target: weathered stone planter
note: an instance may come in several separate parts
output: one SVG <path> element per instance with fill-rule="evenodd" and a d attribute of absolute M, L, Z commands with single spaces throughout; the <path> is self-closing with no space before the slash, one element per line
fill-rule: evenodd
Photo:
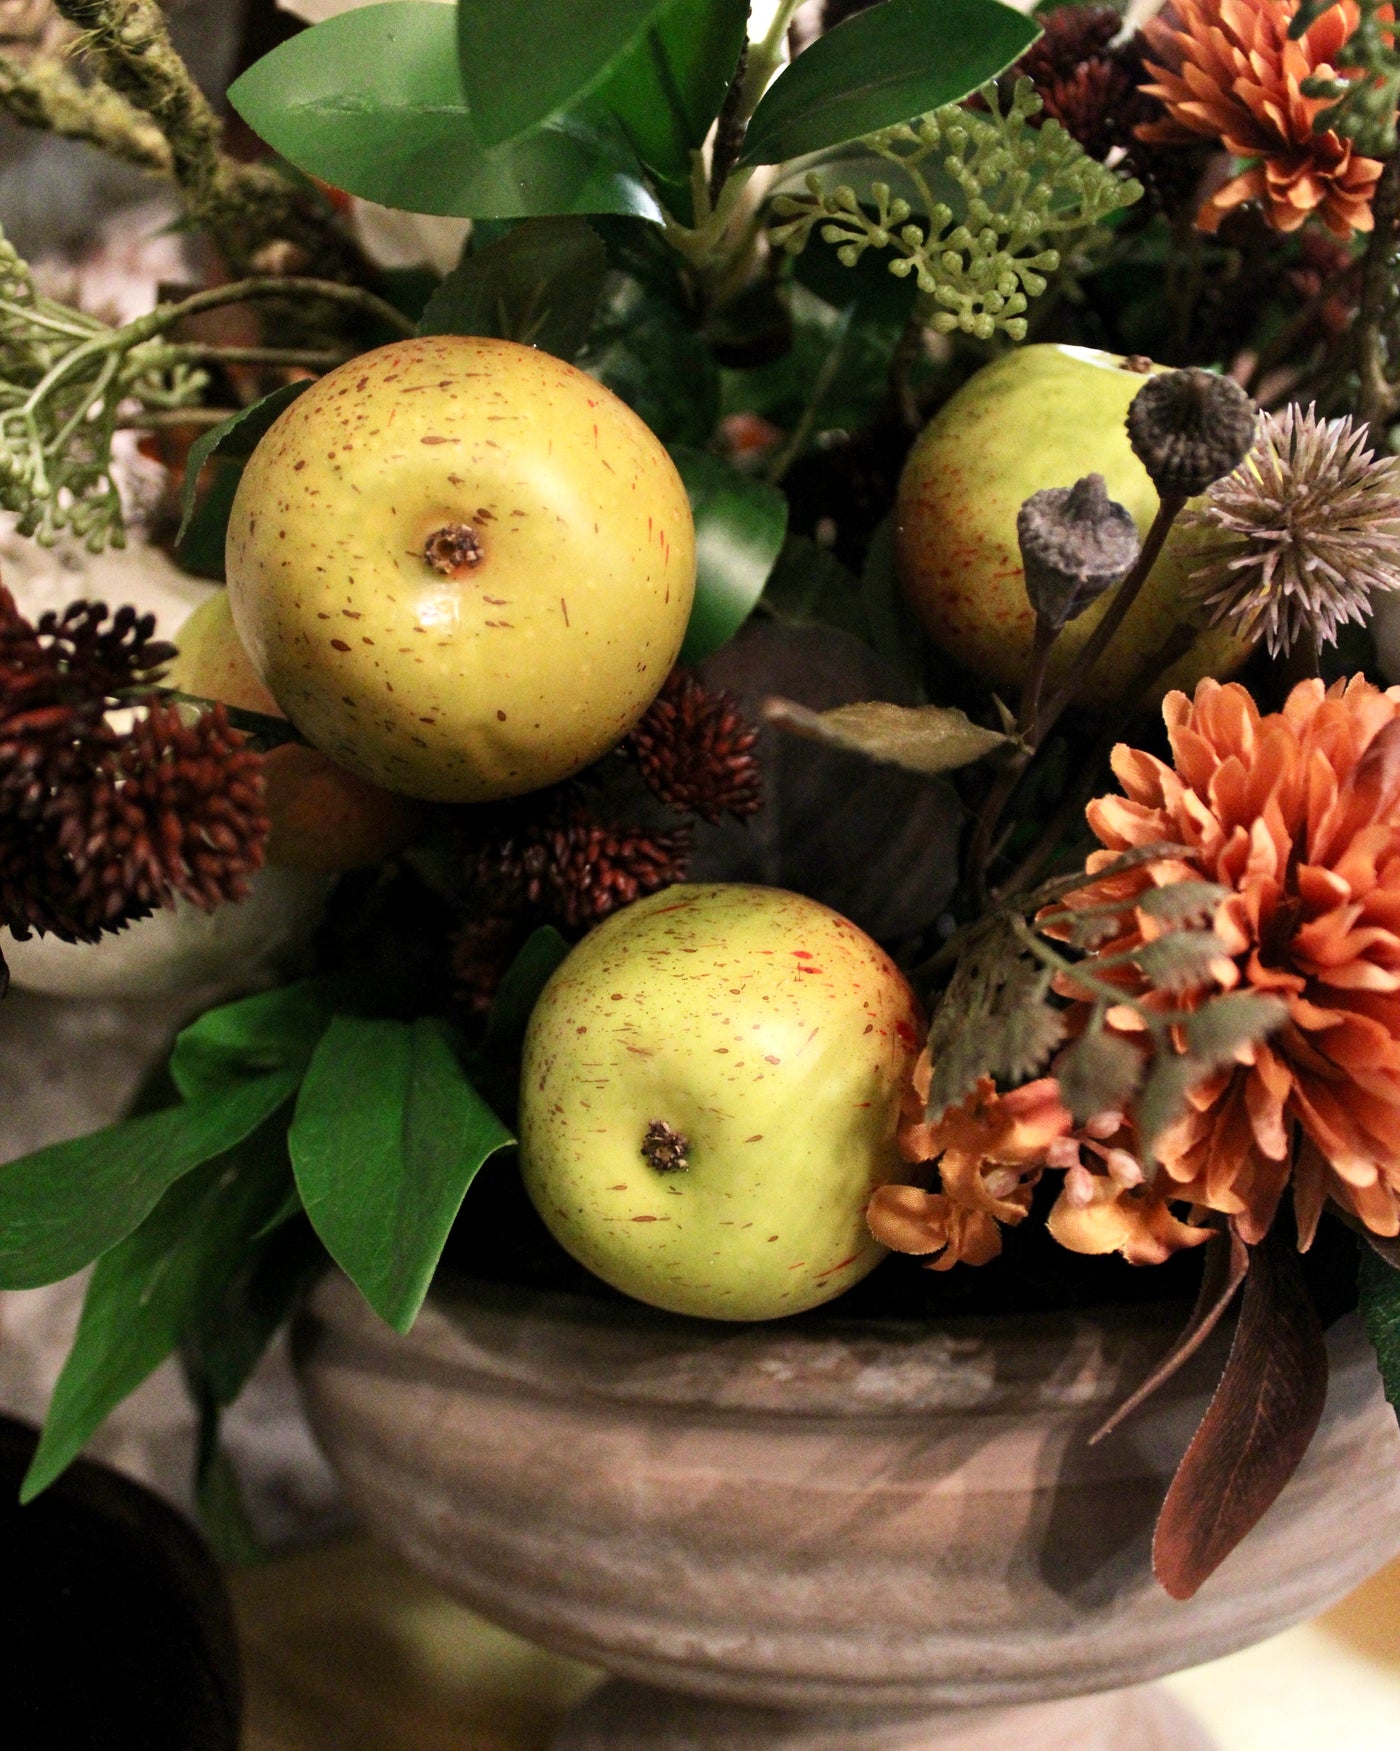
<path fill-rule="evenodd" d="M 584 1300 L 461 1283 L 437 1292 L 408 1339 L 384 1328 L 342 1278 L 316 1292 L 302 1332 L 302 1380 L 313 1425 L 364 1521 L 429 1575 L 490 1619 L 617 1674 L 563 1730 L 557 1748 L 885 1751 L 1192 1751 L 1206 1742 L 1146 1681 L 1254 1642 L 1320 1610 L 1400 1550 L 1400 1434 L 1355 1321 L 1331 1332 L 1332 1384 L 1321 1430 L 1301 1469 L 1275 1507 L 1191 1603 L 1174 1603 L 1154 1584 L 1148 1559 L 1152 1522 L 1176 1461 L 1204 1409 L 1220 1350 L 1182 1374 L 1110 1440 L 1090 1449 L 1086 1437 L 1172 1340 L 1175 1316 L 1139 1311 L 923 1326 L 806 1320 L 732 1328 Z"/>

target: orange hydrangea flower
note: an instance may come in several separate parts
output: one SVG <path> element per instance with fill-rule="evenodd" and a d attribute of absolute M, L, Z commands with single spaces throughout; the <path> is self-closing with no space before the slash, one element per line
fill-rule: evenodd
<path fill-rule="evenodd" d="M 1120 744 L 1112 766 L 1127 795 L 1102 797 L 1088 807 L 1089 823 L 1106 849 L 1088 860 L 1091 875 L 1130 848 L 1173 841 L 1190 853 L 1107 878 L 1071 896 L 1070 906 L 1122 906 L 1123 929 L 1101 952 L 1114 953 L 1150 939 L 1160 927 L 1132 901 L 1149 886 L 1202 877 L 1230 890 L 1213 920 L 1224 947 L 1204 991 L 1250 987 L 1284 999 L 1290 1019 L 1273 1037 L 1240 1047 L 1233 1060 L 1192 1091 L 1186 1112 L 1156 1143 L 1173 1195 L 1232 1217 L 1247 1243 L 1263 1238 L 1291 1175 L 1301 1243 L 1307 1246 L 1329 1196 L 1378 1236 L 1400 1234 L 1400 687 L 1382 691 L 1359 676 L 1325 691 L 1319 680 L 1299 684 L 1279 713 L 1263 716 L 1243 685 L 1201 681 L 1193 700 L 1176 691 L 1163 704 L 1175 764 Z M 1126 1004 L 1108 1015 L 1116 1028 L 1141 1027 Z"/>
<path fill-rule="evenodd" d="M 1158 60 L 1143 63 L 1155 82 L 1141 88 L 1161 101 L 1169 114 L 1162 121 L 1140 124 L 1135 131 L 1144 141 L 1174 145 L 1215 138 L 1233 155 L 1253 162 L 1208 198 L 1195 219 L 1199 229 L 1214 233 L 1226 213 L 1250 200 L 1260 201 L 1267 223 L 1281 232 L 1295 231 L 1314 213 L 1337 236 L 1372 229 L 1371 202 L 1382 164 L 1357 152 L 1349 140 L 1330 129 L 1314 133 L 1313 121 L 1330 100 L 1304 95 L 1300 86 L 1313 76 L 1335 77 L 1334 58 L 1355 28 L 1360 14 L 1353 0 L 1338 0 L 1295 41 L 1287 34 L 1298 0 L 1173 0 L 1168 14 L 1148 22 L 1142 31 Z"/>

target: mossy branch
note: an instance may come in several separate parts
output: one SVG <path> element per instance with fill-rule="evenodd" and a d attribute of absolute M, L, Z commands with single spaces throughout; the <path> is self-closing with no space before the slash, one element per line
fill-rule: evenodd
<path fill-rule="evenodd" d="M 160 128 L 113 90 L 101 84 L 83 84 L 57 57 L 41 56 L 25 62 L 0 53 L 0 109 L 20 125 L 93 144 L 111 156 L 150 171 L 171 174 L 172 152 Z"/>

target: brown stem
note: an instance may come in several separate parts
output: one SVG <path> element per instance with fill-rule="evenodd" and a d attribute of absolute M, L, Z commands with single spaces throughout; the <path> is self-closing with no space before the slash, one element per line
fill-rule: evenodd
<path fill-rule="evenodd" d="M 1051 651 L 1061 629 L 1055 626 L 1042 614 L 1037 613 L 1028 670 L 1019 705 L 1017 728 L 1021 737 L 1028 737 L 1035 728 Z"/>
<path fill-rule="evenodd" d="M 1326 280 L 1283 327 L 1258 351 L 1241 379 L 1242 386 L 1253 395 L 1268 371 L 1288 358 L 1297 343 L 1317 320 L 1328 303 L 1339 294 L 1361 265 L 1360 259 L 1348 262 L 1335 274 Z"/>
<path fill-rule="evenodd" d="M 1170 530 L 1187 501 L 1183 495 L 1168 494 L 1161 497 L 1156 515 L 1142 546 L 1137 563 L 1115 593 L 1106 613 L 1076 657 L 1062 686 L 1038 715 L 1031 740 L 1037 748 L 1063 712 L 1078 694 L 1139 595 L 1162 549 Z"/>
<path fill-rule="evenodd" d="M 1363 258 L 1359 309 L 1354 332 L 1354 356 L 1359 382 L 1356 412 L 1359 419 L 1373 426 L 1387 417 L 1395 407 L 1396 395 L 1386 376 L 1382 327 L 1392 287 L 1391 271 L 1400 211 L 1400 152 L 1386 160 L 1372 201 L 1373 227 Z"/>

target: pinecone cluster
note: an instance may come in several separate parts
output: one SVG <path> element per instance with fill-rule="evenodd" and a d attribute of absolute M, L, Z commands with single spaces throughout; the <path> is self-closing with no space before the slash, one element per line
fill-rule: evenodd
<path fill-rule="evenodd" d="M 621 746 L 656 798 L 678 817 L 658 828 L 605 819 L 609 811 L 592 788 L 578 781 L 474 813 L 474 834 L 464 862 L 469 914 L 453 941 L 453 977 L 462 1000 L 478 1014 L 488 1008 L 499 980 L 530 927 L 549 922 L 571 933 L 586 931 L 623 906 L 684 878 L 693 840 L 693 817 L 715 823 L 726 813 L 742 821 L 762 806 L 756 727 L 746 722 L 731 695 L 706 688 L 693 674 L 676 669 L 655 701 Z"/>
<path fill-rule="evenodd" d="M 0 923 L 22 939 L 35 930 L 68 941 L 95 941 L 180 896 L 205 909 L 245 896 L 249 875 L 260 866 L 268 822 L 263 806 L 262 758 L 216 707 L 190 724 L 148 694 L 174 650 L 154 639 L 154 619 L 125 606 L 110 617 L 102 604 L 79 602 L 30 624 L 0 585 Z M 107 714 L 134 705 L 138 713 L 129 730 L 116 729 Z"/>

